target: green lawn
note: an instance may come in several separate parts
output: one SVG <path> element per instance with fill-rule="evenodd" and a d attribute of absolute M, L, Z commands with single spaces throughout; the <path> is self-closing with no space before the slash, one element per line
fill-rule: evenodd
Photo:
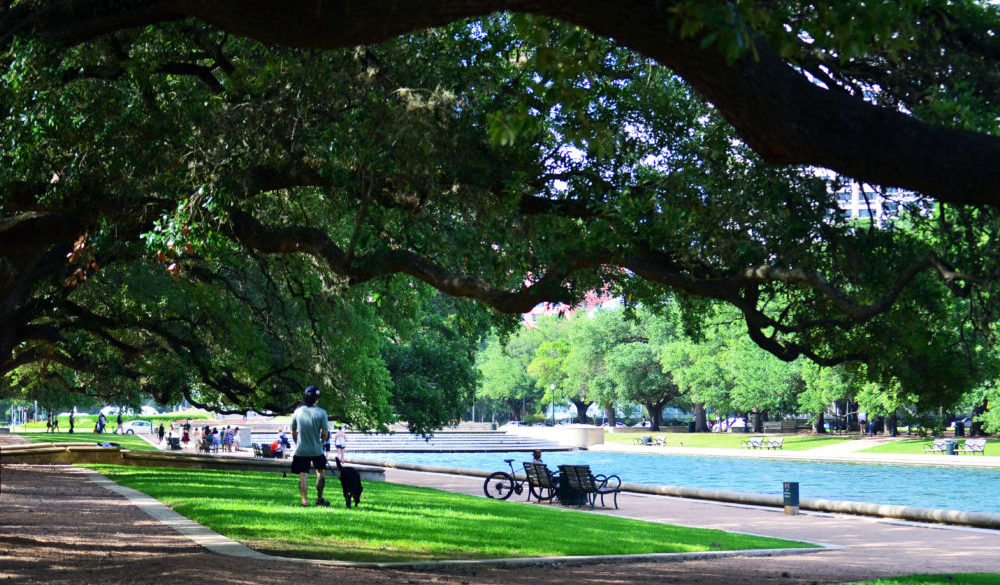
<path fill-rule="evenodd" d="M 907 438 L 885 443 L 866 449 L 861 452 L 876 453 L 907 454 L 925 454 L 923 448 L 932 444 L 934 438 L 918 438 Z M 997 441 L 987 441 L 984 454 L 987 455 L 997 455 Z M 965 439 L 959 438 L 959 445 L 960 447 Z M 979 456 L 977 454 L 969 456 Z"/>
<path fill-rule="evenodd" d="M 381 482 L 366 482 L 360 509 L 345 509 L 337 480 L 331 480 L 327 497 L 335 504 L 328 508 L 299 506 L 298 477 L 266 473 L 117 466 L 90 466 L 119 483 L 152 495 L 187 517 L 264 552 L 286 556 L 357 561 L 400 561 L 510 557 L 621 554 L 796 547 L 811 546 L 782 540 L 683 527 L 587 513 L 554 505 L 528 505 Z M 310 478 L 310 495 L 314 498 L 314 478 Z"/>
<path fill-rule="evenodd" d="M 661 433 L 641 432 L 615 433 L 605 432 L 605 443 L 633 444 L 635 439 L 643 435 L 648 435 L 665 438 L 667 447 L 698 447 L 739 449 L 741 441 L 745 441 L 749 437 L 758 435 L 739 433 Z M 845 437 L 819 436 L 806 434 L 798 435 L 784 435 L 783 450 L 806 450 L 830 444 L 853 440 Z M 655 450 L 656 446 L 648 448 Z"/>
<path fill-rule="evenodd" d="M 881 579 L 854 584 L 841 584 L 845 585 L 995 585 L 1000 582 L 1000 574 L 976 573 L 965 573 L 961 574 L 915 575 L 886 579 Z"/>
<path fill-rule="evenodd" d="M 90 431 L 84 432 L 75 432 L 71 434 L 67 432 L 53 433 L 18 433 L 18 435 L 32 442 L 59 443 L 67 442 L 93 444 L 104 442 L 111 442 L 120 444 L 124 448 L 139 451 L 154 451 L 158 449 L 136 435 L 118 435 L 106 433 L 98 435 Z"/>
<path fill-rule="evenodd" d="M 132 420 L 147 420 L 157 427 L 162 421 L 166 428 L 173 422 L 182 422 L 191 418 L 192 424 L 196 424 L 199 419 L 208 419 L 210 414 L 198 412 L 193 413 L 185 412 L 178 413 L 166 413 L 150 416 L 129 415 L 123 416 L 123 423 Z M 75 416 L 75 432 L 92 431 L 96 424 L 99 415 L 93 414 Z M 28 423 L 23 427 L 30 431 L 44 432 L 47 428 L 45 419 Z M 58 416 L 60 431 L 69 432 L 69 420 L 68 416 Z M 106 416 L 107 430 L 113 430 L 117 425 L 116 416 Z"/>

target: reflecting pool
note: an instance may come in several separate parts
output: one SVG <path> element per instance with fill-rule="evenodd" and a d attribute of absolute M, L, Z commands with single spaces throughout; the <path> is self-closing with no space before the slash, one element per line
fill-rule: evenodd
<path fill-rule="evenodd" d="M 989 468 L 928 466 L 799 461 L 732 457 L 712 457 L 633 453 L 569 451 L 544 453 L 543 459 L 553 470 L 560 464 L 589 464 L 595 473 L 618 474 L 624 481 L 657 485 L 670 485 L 780 495 L 784 481 L 799 481 L 801 497 L 843 500 L 1000 514 L 1000 469 Z M 513 458 L 518 471 L 522 470 L 520 463 L 530 459 L 530 454 L 522 452 L 502 453 L 376 453 L 356 452 L 356 457 L 371 460 L 445 466 L 484 470 L 507 469 L 504 458 Z"/>

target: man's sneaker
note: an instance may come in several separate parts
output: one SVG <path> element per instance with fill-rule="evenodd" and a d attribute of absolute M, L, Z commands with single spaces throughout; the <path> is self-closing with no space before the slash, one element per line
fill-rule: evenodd
<path fill-rule="evenodd" d="M 319 506 L 330 506 L 330 502 L 322 498 L 318 498 L 316 501 L 316 505 Z"/>

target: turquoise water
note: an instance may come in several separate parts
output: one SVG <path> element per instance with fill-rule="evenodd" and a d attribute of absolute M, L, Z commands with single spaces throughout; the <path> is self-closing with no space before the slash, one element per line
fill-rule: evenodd
<path fill-rule="evenodd" d="M 553 470 L 560 464 L 589 464 L 595 473 L 619 474 L 625 482 L 681 486 L 780 495 L 784 481 L 799 481 L 801 498 L 819 498 L 1000 514 L 1000 469 L 797 461 L 727 457 L 708 457 L 629 453 L 571 451 L 545 453 L 543 459 Z M 358 453 L 357 457 L 365 459 L 488 470 L 507 469 L 504 458 L 515 459 L 515 469 L 522 471 L 520 463 L 531 458 L 525 452 L 503 453 Z"/>

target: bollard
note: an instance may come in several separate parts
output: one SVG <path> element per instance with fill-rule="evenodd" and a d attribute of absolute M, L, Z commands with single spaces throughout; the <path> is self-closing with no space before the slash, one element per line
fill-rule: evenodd
<path fill-rule="evenodd" d="M 799 486 L 798 482 L 783 482 L 783 494 L 784 510 L 787 515 L 797 515 L 799 512 Z"/>

